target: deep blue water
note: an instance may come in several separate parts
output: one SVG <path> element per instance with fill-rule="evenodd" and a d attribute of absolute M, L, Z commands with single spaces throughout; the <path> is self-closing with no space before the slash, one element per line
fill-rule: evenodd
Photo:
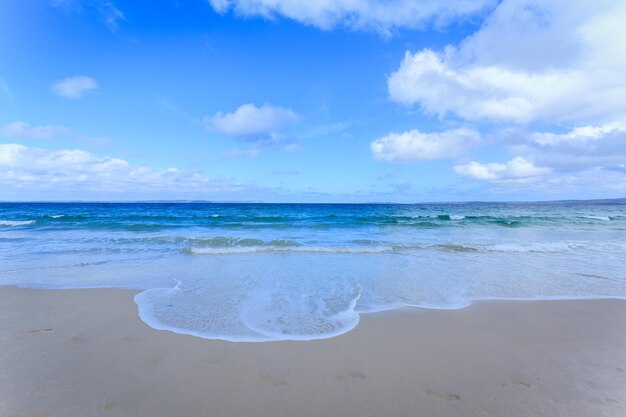
<path fill-rule="evenodd" d="M 479 299 L 555 299 L 626 297 L 626 205 L 577 203 L 480 203 L 389 205 L 153 203 L 0 203 L 0 285 L 52 288 L 120 287 L 143 290 L 136 298 L 141 318 L 154 327 L 211 338 L 254 341 L 322 338 L 344 333 L 357 325 L 360 314 L 409 306 L 433 308 L 459 308 Z"/>

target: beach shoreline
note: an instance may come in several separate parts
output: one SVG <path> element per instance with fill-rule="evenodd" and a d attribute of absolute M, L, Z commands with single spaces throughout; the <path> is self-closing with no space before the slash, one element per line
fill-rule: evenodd
<path fill-rule="evenodd" d="M 343 335 L 326 340 L 237 343 L 204 339 L 151 329 L 139 319 L 133 297 L 136 292 L 116 289 L 46 290 L 0 287 L 0 368 L 0 416 L 325 416 L 330 415 L 353 416 L 622 416 L 626 411 L 626 300 L 532 301 L 483 301 L 461 310 L 429 310 L 413 308 L 363 315 L 357 328 Z"/>

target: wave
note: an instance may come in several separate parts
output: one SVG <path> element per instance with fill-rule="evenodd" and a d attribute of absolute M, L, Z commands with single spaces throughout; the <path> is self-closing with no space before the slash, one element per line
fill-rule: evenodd
<path fill-rule="evenodd" d="M 479 249 L 475 247 L 457 244 L 440 244 L 442 245 L 437 245 L 436 247 L 445 251 L 458 252 L 475 252 L 479 251 Z"/>
<path fill-rule="evenodd" d="M 298 252 L 327 253 L 350 254 L 364 254 L 394 252 L 398 250 L 392 246 L 362 247 L 338 246 L 316 246 L 291 246 L 293 247 L 283 246 L 268 245 L 264 246 L 250 246 L 228 247 L 192 247 L 185 249 L 189 254 L 196 255 L 209 255 L 232 254 L 258 253 L 267 252 Z"/>
<path fill-rule="evenodd" d="M 607 221 L 611 221 L 611 218 L 607 216 L 600 216 L 590 215 L 581 216 L 583 217 L 583 218 L 595 220 Z"/>
<path fill-rule="evenodd" d="M 232 230 L 298 229 L 321 230 L 344 229 L 358 229 L 364 227 L 427 229 L 482 227 L 500 227 L 509 228 L 532 227 L 543 227 L 593 225 L 600 227 L 604 224 L 616 227 L 624 224 L 626 217 L 614 216 L 572 214 L 568 215 L 495 215 L 491 214 L 479 215 L 472 214 L 376 215 L 369 216 L 332 214 L 325 216 L 309 216 L 283 215 L 277 216 L 205 214 L 201 216 L 147 215 L 119 215 L 115 213 L 83 214 L 63 214 L 43 215 L 36 221 L 37 225 L 49 228 L 101 229 L 136 231 L 149 231 L 194 228 Z M 34 224 L 34 220 L 27 224 L 20 221 L 0 221 L 0 226 L 8 226 Z"/>
<path fill-rule="evenodd" d="M 212 255 L 258 253 L 283 252 L 306 253 L 365 254 L 404 253 L 426 250 L 438 250 L 446 252 L 467 253 L 487 253 L 491 252 L 508 253 L 547 253 L 577 251 L 626 251 L 626 245 L 615 242 L 542 242 L 528 244 L 508 243 L 479 245 L 481 244 L 470 244 L 450 243 L 431 245 L 405 244 L 380 244 L 382 242 L 358 240 L 362 245 L 326 246 L 306 246 L 289 241 L 281 245 L 279 241 L 263 242 L 259 244 L 251 244 L 245 245 L 246 241 L 254 241 L 251 239 L 241 239 L 242 245 L 218 246 L 192 246 L 185 248 L 185 252 L 192 255 Z"/>
<path fill-rule="evenodd" d="M 36 220 L 17 221 L 9 220 L 0 220 L 0 226 L 9 226 L 7 227 L 16 226 L 20 226 L 31 225 L 36 223 Z"/>
<path fill-rule="evenodd" d="M 462 220 L 466 218 L 465 216 L 461 215 L 447 214 L 443 214 L 445 215 L 438 215 L 428 216 L 428 218 L 434 218 L 439 220 L 448 221 Z M 416 218 L 422 218 L 425 216 L 418 216 Z"/>

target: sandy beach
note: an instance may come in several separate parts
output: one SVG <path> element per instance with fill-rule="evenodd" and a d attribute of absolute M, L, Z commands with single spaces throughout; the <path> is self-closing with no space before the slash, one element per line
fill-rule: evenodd
<path fill-rule="evenodd" d="M 49 290 L 0 288 L 0 416 L 7 416 L 345 416 L 626 416 L 626 301 L 618 300 L 506 302 L 479 302 L 464 310 L 444 311 L 413 309 L 364 316 L 355 331 L 332 339 L 304 342 L 237 343 L 208 340 L 151 329 L 138 318 L 132 290 Z"/>

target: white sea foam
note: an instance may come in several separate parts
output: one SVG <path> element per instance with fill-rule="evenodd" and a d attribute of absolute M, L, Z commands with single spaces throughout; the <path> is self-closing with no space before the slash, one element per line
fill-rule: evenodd
<path fill-rule="evenodd" d="M 275 275 L 267 274 L 276 267 L 274 262 L 260 262 L 248 258 L 236 263 L 205 259 L 213 266 L 217 275 L 199 276 L 193 274 L 177 282 L 176 286 L 169 288 L 155 288 L 137 294 L 135 298 L 141 319 L 153 328 L 205 338 L 233 341 L 257 342 L 279 340 L 310 340 L 330 338 L 351 330 L 358 324 L 359 315 L 354 311 L 360 296 L 360 287 L 351 278 L 339 278 L 334 280 L 314 279 L 319 275 L 302 270 L 302 264 L 291 262 L 274 271 Z M 301 276 L 294 280 L 293 274 L 300 271 Z"/>
<path fill-rule="evenodd" d="M 355 254 L 360 254 L 393 252 L 398 249 L 390 246 L 378 246 L 374 247 L 356 246 L 330 246 L 326 247 L 304 246 L 278 246 L 268 245 L 266 246 L 244 246 L 222 247 L 193 247 L 186 249 L 190 254 L 197 255 L 210 255 L 233 254 L 258 253 L 275 252 L 299 252 L 322 253 Z"/>
<path fill-rule="evenodd" d="M 611 218 L 607 216 L 602 216 L 588 215 L 584 215 L 586 216 L 581 216 L 588 219 L 604 221 L 611 221 Z"/>
<path fill-rule="evenodd" d="M 612 242 L 559 241 L 558 241 L 552 242 L 543 242 L 484 244 L 449 243 L 432 245 L 402 244 L 397 245 L 357 246 L 318 246 L 290 245 L 280 246 L 268 244 L 264 245 L 209 247 L 204 246 L 187 248 L 186 252 L 192 255 L 217 255 L 240 254 L 269 253 L 318 253 L 341 254 L 373 254 L 396 253 L 407 253 L 429 249 L 434 249 L 449 252 L 465 253 L 480 252 L 485 253 L 492 252 L 515 253 L 544 253 L 580 251 L 626 251 L 626 243 Z"/>
<path fill-rule="evenodd" d="M 0 220 L 0 226 L 21 226 L 35 224 L 37 220 L 18 221 L 4 220 Z"/>
<path fill-rule="evenodd" d="M 622 251 L 626 250 L 626 243 L 612 242 L 597 242 L 575 241 L 559 241 L 555 242 L 547 242 L 519 243 L 512 243 L 489 245 L 485 247 L 488 251 L 501 252 L 543 252 L 547 253 L 552 252 L 579 251 Z"/>
<path fill-rule="evenodd" d="M 170 207 L 121 205 L 115 210 L 68 206 L 28 206 L 24 211 L 6 211 L 0 221 L 0 229 L 0 284 L 42 288 L 131 288 L 142 292 L 135 296 L 141 318 L 154 328 L 206 338 L 239 341 L 309 340 L 336 336 L 357 326 L 359 314 L 410 307 L 456 310 L 476 300 L 516 300 L 626 297 L 626 242 L 621 234 L 626 226 L 625 206 L 605 207 L 511 207 L 432 206 L 372 207 L 264 206 L 178 207 L 174 214 Z M 125 224 L 162 224 L 163 229 L 127 229 Z M 64 216 L 68 219 L 83 219 L 79 222 L 46 221 Z M 521 227 L 502 227 L 509 218 Z M 28 226 L 34 223 L 34 218 L 47 227 Z"/>

